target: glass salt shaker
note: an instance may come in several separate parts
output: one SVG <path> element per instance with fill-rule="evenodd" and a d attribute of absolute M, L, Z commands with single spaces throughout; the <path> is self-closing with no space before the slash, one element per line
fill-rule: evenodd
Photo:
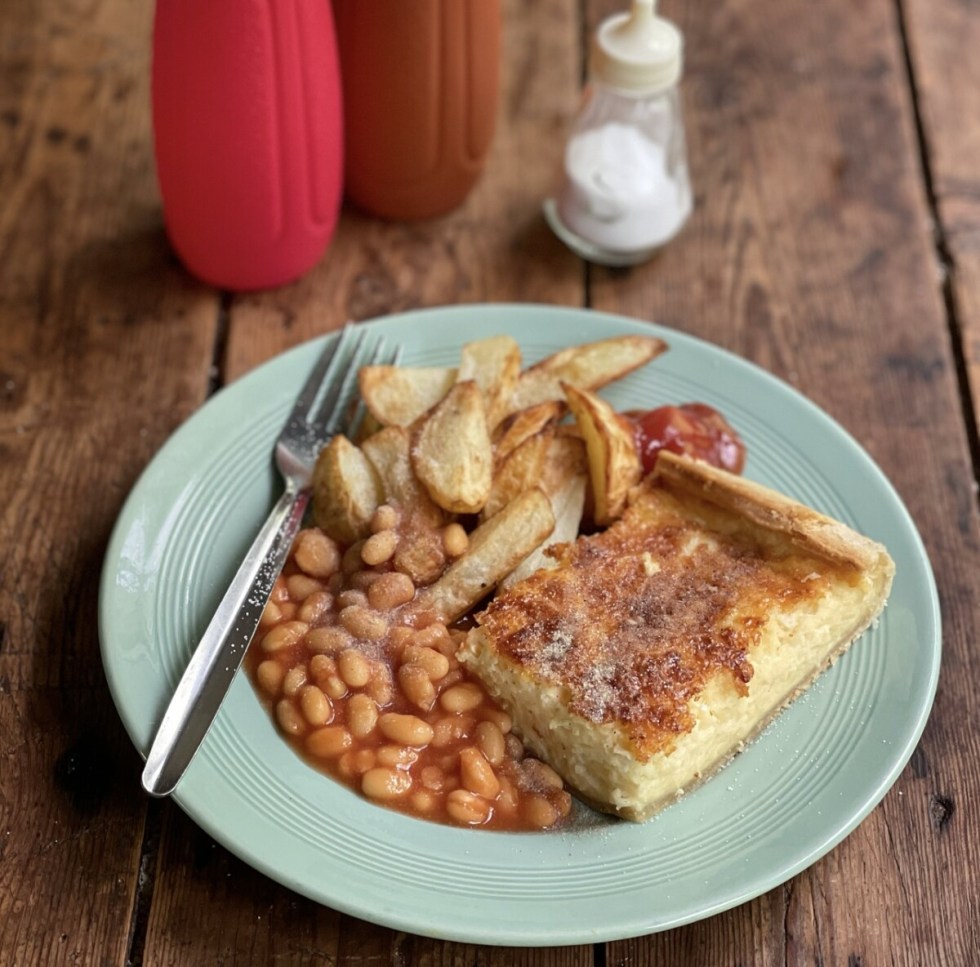
<path fill-rule="evenodd" d="M 626 266 L 644 262 L 677 234 L 691 214 L 692 198 L 678 85 L 682 74 L 682 35 L 675 25 L 655 13 L 655 0 L 633 0 L 632 9 L 604 20 L 594 38 L 590 69 L 590 82 L 566 146 L 561 183 L 553 198 L 546 200 L 543 212 L 556 235 L 570 248 L 588 261 L 611 266 Z"/>

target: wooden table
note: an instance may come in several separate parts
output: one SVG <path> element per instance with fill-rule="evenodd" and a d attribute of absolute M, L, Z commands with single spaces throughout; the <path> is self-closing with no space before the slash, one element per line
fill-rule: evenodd
<path fill-rule="evenodd" d="M 110 0 L 4 0 L 0 16 L 0 578 L 0 963 L 57 964 L 626 965 L 687 964 L 965 965 L 980 962 L 980 717 L 977 636 L 980 571 L 976 476 L 980 452 L 976 423 L 980 370 L 980 11 L 961 0 L 663 1 L 663 9 L 686 33 L 687 61 L 683 92 L 697 211 L 684 233 L 657 260 L 627 272 L 584 265 L 551 236 L 539 214 L 579 92 L 584 36 L 619 3 L 563 0 L 507 0 L 502 94 L 493 156 L 476 191 L 452 216 L 426 224 L 385 224 L 348 210 L 326 258 L 300 282 L 247 297 L 212 290 L 188 276 L 166 246 L 153 168 L 147 77 L 152 5 Z M 167 436 L 215 391 L 280 351 L 343 323 L 413 307 L 483 301 L 524 301 L 591 307 L 657 321 L 731 349 L 787 380 L 851 430 L 891 478 L 921 531 L 936 573 L 944 616 L 944 658 L 937 700 L 920 746 L 894 787 L 856 832 L 806 872 L 737 909 L 671 932 L 604 945 L 538 950 L 482 948 L 428 940 L 355 921 L 291 893 L 222 850 L 170 803 L 147 800 L 138 784 L 141 762 L 117 719 L 100 665 L 95 596 L 108 535 L 128 490 Z"/>

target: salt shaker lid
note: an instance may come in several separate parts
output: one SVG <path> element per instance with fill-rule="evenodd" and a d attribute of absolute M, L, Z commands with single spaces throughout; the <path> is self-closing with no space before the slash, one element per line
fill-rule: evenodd
<path fill-rule="evenodd" d="M 654 0 L 633 0 L 631 10 L 608 18 L 601 23 L 594 38 L 591 71 L 596 80 L 609 86 L 636 94 L 655 94 L 676 84 L 681 75 L 683 40 L 680 30 L 671 22 L 657 15 Z"/>

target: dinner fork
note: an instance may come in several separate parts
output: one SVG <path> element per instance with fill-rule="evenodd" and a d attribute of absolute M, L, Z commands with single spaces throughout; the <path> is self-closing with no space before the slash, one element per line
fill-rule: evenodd
<path fill-rule="evenodd" d="M 370 337 L 366 329 L 348 324 L 337 337 L 331 339 L 312 369 L 274 446 L 275 463 L 284 481 L 285 489 L 256 537 L 194 651 L 165 712 L 146 759 L 141 784 L 153 796 L 166 796 L 174 789 L 208 731 L 254 635 L 275 582 L 282 569 L 311 498 L 313 469 L 319 451 L 344 424 L 359 367 L 385 360 L 384 340 Z"/>

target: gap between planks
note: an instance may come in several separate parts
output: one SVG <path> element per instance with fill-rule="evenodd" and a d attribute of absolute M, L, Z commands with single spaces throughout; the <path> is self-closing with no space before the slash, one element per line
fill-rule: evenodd
<path fill-rule="evenodd" d="M 933 242 L 941 276 L 940 289 L 944 306 L 955 370 L 957 388 L 967 437 L 974 480 L 980 478 L 980 432 L 973 407 L 967 361 L 963 344 L 963 327 L 959 320 L 954 285 L 955 262 L 941 214 L 930 155 L 930 147 L 921 108 L 919 87 L 916 77 L 911 48 L 904 0 L 895 0 L 896 18 L 908 84 L 917 147 L 921 166 L 927 205 L 933 225 Z"/>

